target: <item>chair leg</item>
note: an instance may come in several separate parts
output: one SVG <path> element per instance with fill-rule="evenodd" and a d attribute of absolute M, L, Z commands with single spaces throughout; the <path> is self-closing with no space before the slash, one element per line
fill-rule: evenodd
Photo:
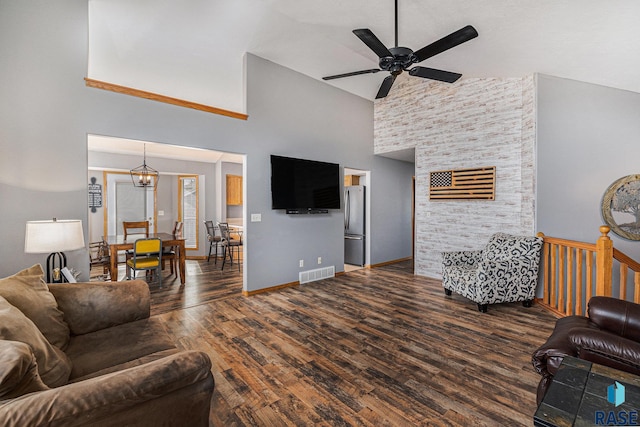
<path fill-rule="evenodd" d="M 532 307 L 533 301 L 531 300 L 527 300 L 523 301 L 523 306 L 527 308 L 528 308 Z"/>
<path fill-rule="evenodd" d="M 225 245 L 223 245 L 223 260 L 221 269 L 223 271 L 226 260 L 226 256 L 227 246 Z"/>
<path fill-rule="evenodd" d="M 450 296 L 452 295 L 452 291 L 449 289 L 446 288 L 444 289 L 445 295 Z"/>
<path fill-rule="evenodd" d="M 210 242 L 209 250 L 208 253 L 207 262 L 209 262 L 211 256 L 211 252 L 213 244 L 213 242 Z M 217 243 L 216 245 L 216 252 L 217 250 Z M 217 256 L 217 251 L 216 254 Z"/>
<path fill-rule="evenodd" d="M 479 304 L 478 302 L 478 310 L 483 313 L 485 313 L 487 312 L 488 304 Z"/>

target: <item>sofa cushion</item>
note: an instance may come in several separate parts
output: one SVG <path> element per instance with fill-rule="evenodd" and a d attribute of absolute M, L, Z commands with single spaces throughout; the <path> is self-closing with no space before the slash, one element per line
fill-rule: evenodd
<path fill-rule="evenodd" d="M 42 267 L 38 264 L 6 278 L 0 279 L 0 295 L 32 321 L 49 342 L 64 351 L 69 342 L 70 332 L 68 325 L 64 320 L 63 313 L 59 309 L 54 296 L 50 293 L 47 285 L 44 281 Z"/>
<path fill-rule="evenodd" d="M 71 370 L 71 364 L 69 358 L 57 347 L 49 343 L 33 322 L 24 315 L 20 310 L 8 303 L 6 299 L 0 297 L 0 339 L 23 342 L 29 345 L 36 358 L 38 368 L 38 372 L 43 382 L 50 387 L 56 387 L 67 383 Z"/>
<path fill-rule="evenodd" d="M 60 309 L 63 313 L 72 335 L 82 335 L 118 325 L 150 317 L 150 294 L 148 284 L 141 279 L 116 282 L 64 283 L 50 285 L 49 290 L 54 296 Z"/>
<path fill-rule="evenodd" d="M 29 345 L 21 342 L 5 340 L 0 340 L 0 401 L 7 399 L 11 399 L 29 393 L 48 389 L 39 376 L 35 357 Z"/>
<path fill-rule="evenodd" d="M 176 348 L 163 325 L 158 319 L 150 318 L 124 324 L 82 335 L 72 337 L 66 352 L 72 362 L 73 368 L 70 376 L 72 380 L 140 358 L 154 353 Z"/>

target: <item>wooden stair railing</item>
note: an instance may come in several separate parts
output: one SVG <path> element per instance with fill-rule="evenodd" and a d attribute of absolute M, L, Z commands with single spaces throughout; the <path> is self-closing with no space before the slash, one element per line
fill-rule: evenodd
<path fill-rule="evenodd" d="M 640 264 L 613 247 L 613 243 L 608 234 L 611 228 L 607 226 L 600 226 L 601 235 L 595 243 L 587 243 L 545 236 L 542 232 L 537 234 L 544 239 L 541 267 L 543 290 L 543 297 L 538 302 L 559 316 L 566 316 L 575 314 L 582 315 L 586 312 L 586 304 L 592 296 L 613 296 L 613 272 L 614 260 L 618 262 L 620 268 L 619 275 L 618 298 L 626 300 L 628 292 L 628 272 L 630 268 L 634 273 L 633 301 L 640 304 Z"/>

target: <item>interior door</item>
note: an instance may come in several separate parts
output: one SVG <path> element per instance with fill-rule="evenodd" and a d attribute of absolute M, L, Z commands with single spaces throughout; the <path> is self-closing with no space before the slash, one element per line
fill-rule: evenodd
<path fill-rule="evenodd" d="M 106 235 L 123 235 L 123 229 L 122 225 L 123 221 L 149 221 L 149 233 L 155 233 L 155 208 L 156 191 L 153 185 L 146 188 L 134 187 L 129 173 L 113 173 L 107 172 L 106 188 L 107 198 L 107 202 L 105 208 L 105 212 L 107 227 Z"/>
<path fill-rule="evenodd" d="M 198 249 L 198 207 L 199 203 L 198 188 L 198 176 L 192 175 L 178 177 L 179 185 L 179 204 L 178 208 L 179 216 L 179 221 L 183 221 L 183 236 L 185 239 L 185 249 Z"/>

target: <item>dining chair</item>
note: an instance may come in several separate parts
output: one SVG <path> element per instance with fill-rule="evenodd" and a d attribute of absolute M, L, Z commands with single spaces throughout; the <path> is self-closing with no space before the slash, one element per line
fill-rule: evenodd
<path fill-rule="evenodd" d="M 123 221 L 123 228 L 124 238 L 126 242 L 128 236 L 133 235 L 140 236 L 149 237 L 149 221 Z M 133 256 L 133 249 L 125 251 L 127 261 Z"/>
<path fill-rule="evenodd" d="M 209 242 L 209 250 L 207 260 L 208 263 L 211 256 L 212 248 L 215 246 L 214 264 L 217 264 L 218 251 L 218 247 L 222 239 L 223 238 L 215 233 L 215 227 L 213 221 L 204 221 L 207 233 L 207 237 Z"/>
<path fill-rule="evenodd" d="M 155 273 L 159 287 L 162 287 L 161 267 L 162 251 L 162 241 L 158 238 L 146 238 L 142 239 L 139 239 L 134 242 L 133 254 L 132 258 L 127 261 L 127 277 L 130 281 L 132 278 L 131 272 L 133 269 L 133 279 L 136 275 L 136 271 L 143 270 Z"/>
<path fill-rule="evenodd" d="M 128 235 L 133 235 L 144 234 L 147 238 L 149 235 L 149 221 L 123 221 L 123 226 L 124 238 L 127 239 Z"/>
<path fill-rule="evenodd" d="M 162 270 L 164 270 L 165 265 L 165 261 L 169 261 L 170 265 L 170 269 L 171 275 L 175 274 L 177 277 L 178 273 L 178 265 L 177 261 L 179 254 L 179 246 L 168 246 L 163 248 L 162 259 Z M 182 238 L 183 228 L 183 221 L 175 221 L 173 230 L 172 235 L 177 238 Z"/>
<path fill-rule="evenodd" d="M 89 243 L 90 270 L 91 270 L 95 267 L 102 267 L 102 275 L 92 276 L 98 280 L 105 281 L 110 279 L 110 259 L 109 248 L 103 237 L 103 240 Z M 90 279 L 92 277 L 90 272 Z"/>
<path fill-rule="evenodd" d="M 223 271 L 226 260 L 228 254 L 232 266 L 233 264 L 234 257 L 233 253 L 236 252 L 236 259 L 238 266 L 240 272 L 240 250 L 243 244 L 242 239 L 242 233 L 233 233 L 238 235 L 240 239 L 235 239 L 231 237 L 231 232 L 228 223 L 222 222 L 218 222 L 217 226 L 220 231 L 221 235 L 221 244 L 223 248 L 223 258 L 222 269 Z"/>

